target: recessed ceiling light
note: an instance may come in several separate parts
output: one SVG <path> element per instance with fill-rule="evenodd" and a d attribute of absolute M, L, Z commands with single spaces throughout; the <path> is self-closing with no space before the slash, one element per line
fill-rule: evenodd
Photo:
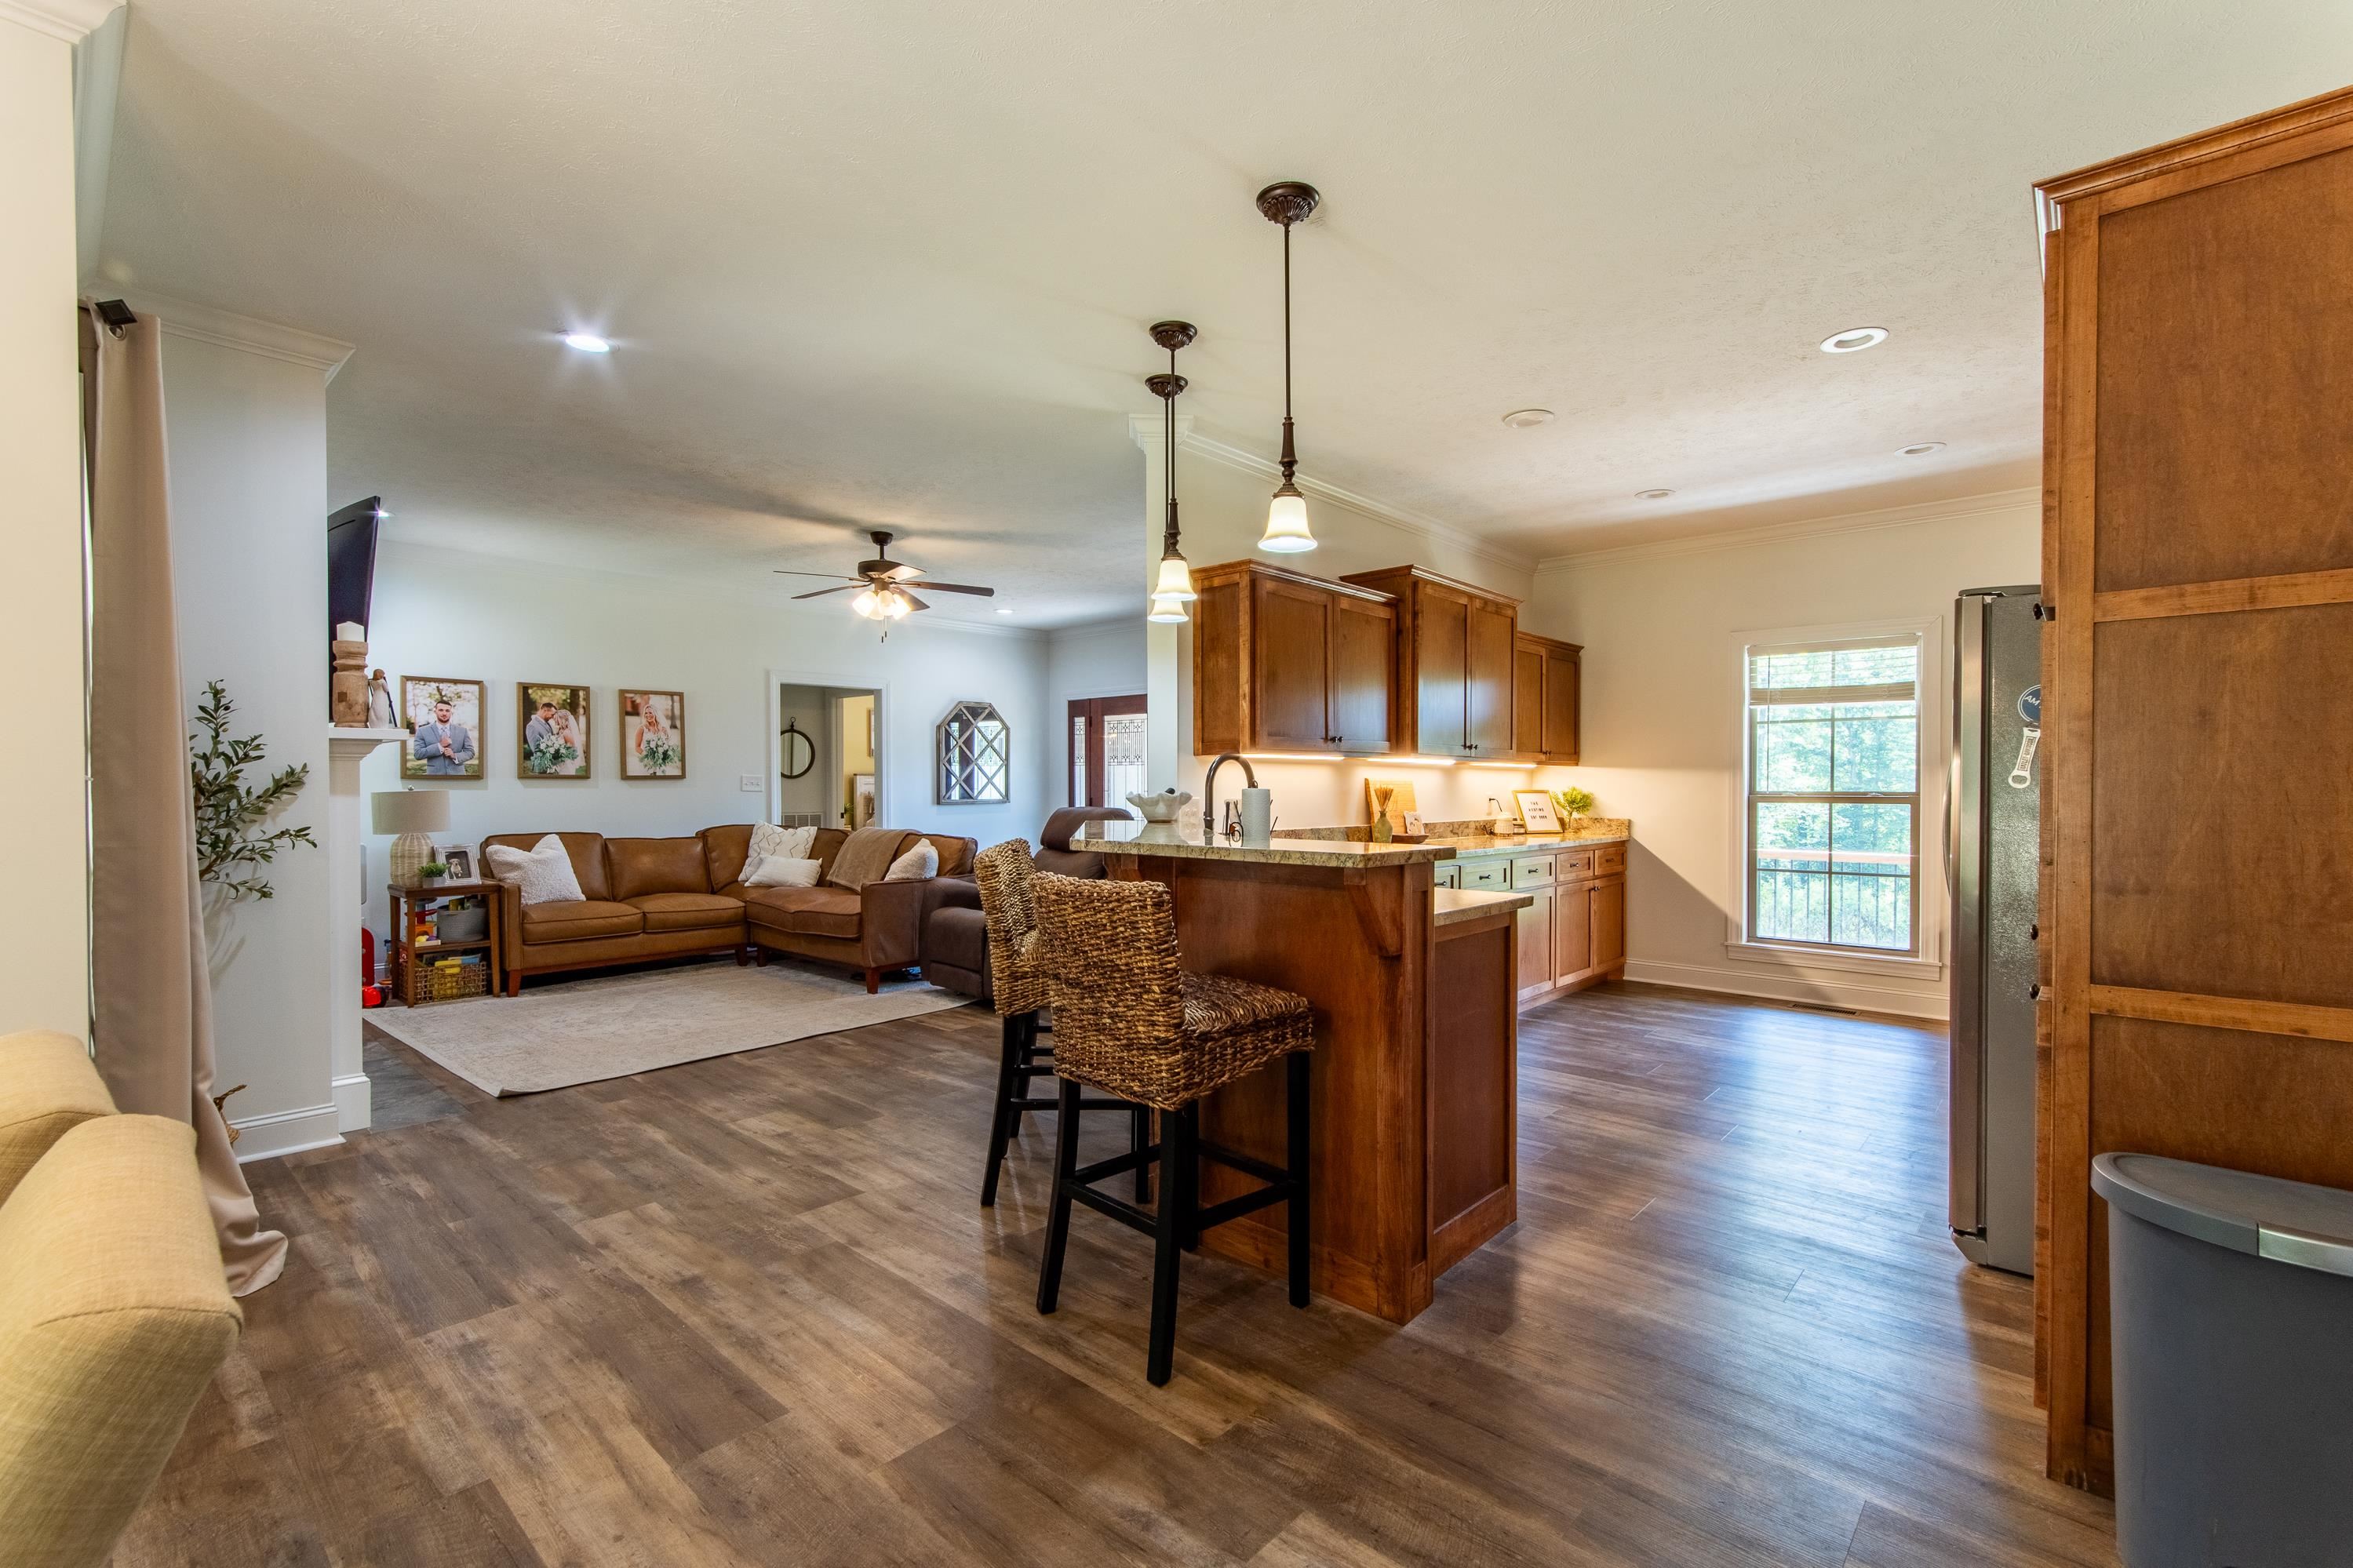
<path fill-rule="evenodd" d="M 1652 488 L 1635 492 L 1638 499 L 1653 500 L 1662 500 L 1672 496 L 1676 492 L 1671 488 Z"/>
<path fill-rule="evenodd" d="M 1912 457 L 1927 455 L 1943 449 L 1946 444 L 1940 441 L 1928 441 L 1907 445 L 1898 449 L 1898 454 Z"/>
<path fill-rule="evenodd" d="M 1011 616 L 1016 613 L 1014 608 L 1008 605 L 1001 605 L 997 607 L 995 613 L 1000 616 Z"/>
<path fill-rule="evenodd" d="M 1502 422 L 1508 426 L 1515 428 L 1525 428 L 1551 422 L 1556 416 L 1552 410 L 1540 408 L 1525 408 L 1507 413 L 1502 416 Z"/>
<path fill-rule="evenodd" d="M 562 333 L 562 341 L 568 346 L 580 352 L 602 354 L 609 353 L 612 345 L 609 341 L 598 335 L 586 331 L 575 331 Z"/>
<path fill-rule="evenodd" d="M 1878 327 L 1862 327 L 1842 331 L 1823 340 L 1819 346 L 1822 352 L 1835 353 L 1858 352 L 1876 346 L 1888 339 L 1888 330 Z"/>

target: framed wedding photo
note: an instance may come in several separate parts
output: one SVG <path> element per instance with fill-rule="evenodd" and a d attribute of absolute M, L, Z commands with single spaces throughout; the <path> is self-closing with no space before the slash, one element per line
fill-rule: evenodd
<path fill-rule="evenodd" d="M 591 776 L 590 691 L 589 687 L 518 682 L 519 729 L 518 776 L 524 779 L 586 779 Z"/>
<path fill-rule="evenodd" d="M 618 695 L 621 742 L 620 776 L 630 779 L 683 779 L 686 775 L 686 744 L 683 696 L 681 692 L 623 689 Z"/>
<path fill-rule="evenodd" d="M 402 754 L 401 773 L 404 779 L 462 778 L 478 780 L 484 777 L 482 716 L 486 686 L 481 680 L 405 676 L 401 677 L 401 718 L 410 736 Z"/>

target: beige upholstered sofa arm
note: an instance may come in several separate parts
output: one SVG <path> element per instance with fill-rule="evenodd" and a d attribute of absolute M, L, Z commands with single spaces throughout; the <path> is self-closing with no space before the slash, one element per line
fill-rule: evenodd
<path fill-rule="evenodd" d="M 82 1042 L 58 1032 L 37 1031 L 0 1036 L 0 1202 L 5 1202 L 26 1173 L 68 1130 L 88 1120 L 114 1114 L 115 1107 Z"/>

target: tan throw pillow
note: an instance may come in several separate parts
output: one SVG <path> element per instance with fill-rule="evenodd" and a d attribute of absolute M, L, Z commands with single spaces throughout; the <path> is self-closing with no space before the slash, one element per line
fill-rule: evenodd
<path fill-rule="evenodd" d="M 518 886 L 523 905 L 565 901 L 583 901 L 584 895 L 568 855 L 560 837 L 553 834 L 545 836 L 528 852 L 500 844 L 487 847 L 486 858 L 497 879 Z"/>
<path fill-rule="evenodd" d="M 770 855 L 760 858 L 742 879 L 744 885 L 754 887 L 812 887 L 816 885 L 821 863 L 818 859 Z"/>
<path fill-rule="evenodd" d="M 936 875 L 939 863 L 938 848 L 927 839 L 919 839 L 915 845 L 892 861 L 883 879 L 889 881 L 927 879 Z"/>

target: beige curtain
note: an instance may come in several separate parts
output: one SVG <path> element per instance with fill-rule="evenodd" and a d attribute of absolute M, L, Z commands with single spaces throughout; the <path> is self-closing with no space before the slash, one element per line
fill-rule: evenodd
<path fill-rule="evenodd" d="M 84 310 L 81 337 L 91 511 L 91 733 L 96 1062 L 120 1110 L 190 1121 L 231 1291 L 240 1297 L 275 1281 L 286 1262 L 287 1237 L 264 1227 L 216 1106 L 211 1007 L 176 638 L 159 323 L 143 316 L 117 337 Z"/>

